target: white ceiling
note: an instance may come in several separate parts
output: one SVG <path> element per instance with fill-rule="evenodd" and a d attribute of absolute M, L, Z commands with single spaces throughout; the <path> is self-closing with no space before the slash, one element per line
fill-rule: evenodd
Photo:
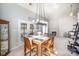
<path fill-rule="evenodd" d="M 67 16 L 68 15 L 71 9 L 70 5 L 71 5 L 71 3 L 44 3 L 45 15 L 46 15 L 46 18 L 49 18 L 50 16 L 52 17 L 52 16 L 59 16 L 62 15 L 63 16 L 64 15 L 64 16 Z M 32 5 L 29 5 L 29 3 L 20 3 L 18 5 L 19 5 L 33 12 L 36 13 L 36 7 L 37 7 L 37 3 L 32 3 Z M 79 6 L 79 4 L 77 3 L 72 4 L 72 9 L 73 9 L 73 11 L 75 14 L 76 15 L 78 10 L 79 10 L 79 7 L 78 6 Z M 40 4 L 42 4 L 41 2 Z M 52 15 L 52 16 L 51 15 Z"/>

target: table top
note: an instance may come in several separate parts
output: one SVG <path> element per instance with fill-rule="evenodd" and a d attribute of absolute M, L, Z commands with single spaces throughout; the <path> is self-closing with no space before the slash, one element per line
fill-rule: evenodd
<path fill-rule="evenodd" d="M 50 38 L 42 35 L 33 35 L 29 37 L 28 37 L 31 44 L 32 44 L 32 40 L 35 40 L 40 42 L 45 41 L 43 40 Z"/>

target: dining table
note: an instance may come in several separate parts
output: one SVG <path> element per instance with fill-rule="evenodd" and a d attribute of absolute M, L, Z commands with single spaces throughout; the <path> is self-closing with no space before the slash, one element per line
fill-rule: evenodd
<path fill-rule="evenodd" d="M 41 53 L 41 44 L 50 38 L 48 36 L 40 35 L 33 35 L 29 37 L 28 37 L 31 44 L 33 43 L 37 45 L 38 46 L 38 50 L 37 53 L 38 51 L 38 56 L 39 56 L 43 55 Z"/>

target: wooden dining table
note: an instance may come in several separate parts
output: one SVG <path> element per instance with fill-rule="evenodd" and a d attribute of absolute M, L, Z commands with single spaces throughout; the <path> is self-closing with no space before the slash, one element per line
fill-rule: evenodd
<path fill-rule="evenodd" d="M 39 56 L 43 55 L 41 53 L 41 44 L 47 40 L 49 39 L 49 37 L 43 36 L 41 38 L 41 35 L 39 40 L 39 36 L 35 37 L 32 37 L 32 42 L 38 46 L 38 56 Z M 40 41 L 40 39 L 41 39 L 41 40 Z"/>

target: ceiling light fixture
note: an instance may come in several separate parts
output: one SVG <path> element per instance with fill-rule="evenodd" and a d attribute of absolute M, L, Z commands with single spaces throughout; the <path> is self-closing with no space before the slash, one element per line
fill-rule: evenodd
<path fill-rule="evenodd" d="M 38 23 L 40 23 L 40 20 L 45 19 L 45 13 L 44 4 L 43 3 L 39 4 L 37 3 L 36 11 L 35 16 L 35 20 L 34 18 L 33 22 Z"/>
<path fill-rule="evenodd" d="M 74 16 L 73 10 L 72 7 L 72 3 L 70 6 L 71 10 L 70 11 L 69 16 Z"/>

